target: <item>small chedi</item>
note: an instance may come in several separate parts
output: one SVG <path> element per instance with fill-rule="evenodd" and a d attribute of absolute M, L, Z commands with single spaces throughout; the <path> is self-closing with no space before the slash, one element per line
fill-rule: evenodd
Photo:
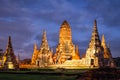
<path fill-rule="evenodd" d="M 100 40 L 99 35 L 97 28 L 97 22 L 95 19 L 91 38 L 89 44 L 88 48 L 87 48 L 86 52 L 82 58 L 80 58 L 78 46 L 74 44 L 73 45 L 72 38 L 72 34 L 70 26 L 67 21 L 64 21 L 61 26 L 60 28 L 59 37 L 59 42 L 56 48 L 56 52 L 54 54 L 53 52 L 49 47 L 46 36 L 46 32 L 44 31 L 40 48 L 38 51 L 36 44 L 35 42 L 34 49 L 34 50 L 32 58 L 31 65 L 33 65 L 37 67 L 44 67 L 67 68 L 77 68 L 75 67 L 83 68 L 83 67 L 87 68 L 100 67 L 104 67 L 108 66 L 111 67 L 115 67 L 114 61 L 113 61 L 110 49 L 110 46 L 105 44 L 107 43 L 105 41 L 104 35 L 102 35 L 102 41 Z"/>
<path fill-rule="evenodd" d="M 3 63 L 2 64 L 4 69 L 17 69 L 19 67 L 16 57 L 14 53 L 13 47 L 12 46 L 11 37 L 9 36 L 7 47 L 5 52 L 3 56 Z"/>

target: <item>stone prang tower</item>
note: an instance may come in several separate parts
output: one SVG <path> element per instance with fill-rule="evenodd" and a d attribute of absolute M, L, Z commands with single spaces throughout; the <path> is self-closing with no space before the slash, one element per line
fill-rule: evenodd
<path fill-rule="evenodd" d="M 75 46 L 72 41 L 72 34 L 70 26 L 66 20 L 62 23 L 62 24 L 60 28 L 59 37 L 59 42 L 57 48 L 56 47 L 56 52 L 53 58 L 55 62 L 55 63 L 59 63 L 59 64 L 63 63 L 67 60 L 72 60 L 74 55 L 74 60 L 76 55 L 77 60 L 78 59 L 80 58 L 78 57 L 77 56 L 75 50 Z"/>
<path fill-rule="evenodd" d="M 98 67 L 103 66 L 104 57 L 103 56 L 103 49 L 101 45 L 101 40 L 100 42 L 99 34 L 97 28 L 97 22 L 95 19 L 94 24 L 94 25 L 93 29 L 92 34 L 89 45 L 86 51 L 86 64 L 89 64 L 87 65 L 91 67 L 92 66 Z"/>
<path fill-rule="evenodd" d="M 3 67 L 6 69 L 14 69 L 18 68 L 18 65 L 15 54 L 14 53 L 13 47 L 12 46 L 11 37 L 9 36 L 7 47 L 3 57 Z"/>
<path fill-rule="evenodd" d="M 37 66 L 40 67 L 46 67 L 50 64 L 53 64 L 52 54 L 53 56 L 53 54 L 49 47 L 46 35 L 46 31 L 43 32 L 42 41 L 40 47 L 40 48 L 38 51 L 37 48 L 36 43 L 34 46 L 34 50 L 32 58 L 32 64 Z"/>

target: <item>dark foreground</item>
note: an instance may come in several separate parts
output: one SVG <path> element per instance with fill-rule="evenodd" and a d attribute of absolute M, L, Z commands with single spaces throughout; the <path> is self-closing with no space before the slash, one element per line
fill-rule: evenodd
<path fill-rule="evenodd" d="M 20 71 L 22 70 L 18 71 L 0 71 L 0 80 L 120 80 L 120 69 L 110 68 L 100 68 L 100 69 L 84 70 L 63 70 L 65 69 L 56 70 L 52 71 L 54 70 L 47 70 L 31 71 L 22 71 L 24 70 Z"/>

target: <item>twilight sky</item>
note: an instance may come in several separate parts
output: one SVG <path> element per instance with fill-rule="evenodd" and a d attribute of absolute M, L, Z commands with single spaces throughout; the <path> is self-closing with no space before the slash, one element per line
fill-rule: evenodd
<path fill-rule="evenodd" d="M 44 29 L 47 33 L 47 37 L 50 48 L 53 48 L 55 53 L 55 47 L 56 47 L 58 43 L 59 31 L 61 25 L 64 20 L 68 21 L 71 27 L 72 31 L 72 35 L 73 43 L 78 45 L 80 54 L 85 53 L 86 50 L 88 46 L 88 44 L 90 40 L 93 26 L 93 22 L 95 18 L 96 19 L 98 24 L 98 29 L 100 37 L 101 39 L 101 35 L 104 34 L 107 43 L 110 43 L 111 47 L 111 50 L 113 57 L 120 57 L 120 0 L 0 0 L 0 48 L 6 49 L 7 42 L 9 34 L 12 38 L 12 40 L 14 51 L 16 55 L 19 53 L 22 59 L 27 58 L 31 58 L 33 51 L 33 44 L 36 42 L 39 50 L 40 46 L 41 40 L 41 37 Z"/>

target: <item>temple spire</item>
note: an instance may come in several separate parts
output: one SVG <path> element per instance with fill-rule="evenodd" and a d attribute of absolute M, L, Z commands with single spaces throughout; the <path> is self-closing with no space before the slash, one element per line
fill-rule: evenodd
<path fill-rule="evenodd" d="M 98 21 L 94 20 L 94 24 L 91 38 L 89 44 L 88 49 L 86 51 L 86 58 L 90 59 L 90 58 L 95 60 L 97 62 L 94 62 L 94 65 L 97 66 L 103 66 L 104 62 L 103 61 L 103 49 L 101 45 L 101 42 L 99 38 L 99 34 L 97 28 L 97 22 Z M 93 61 L 90 61 L 89 65 L 92 65 L 90 63 Z M 96 59 L 98 58 L 99 60 Z M 96 56 L 97 58 L 95 58 Z"/>
<path fill-rule="evenodd" d="M 102 40 L 101 44 L 104 50 L 104 58 L 110 58 L 111 57 L 111 53 L 109 48 L 108 48 L 106 44 L 104 35 L 102 35 Z"/>
<path fill-rule="evenodd" d="M 43 39 L 43 41 L 46 40 L 46 31 L 44 29 L 43 35 L 42 41 Z"/>
<path fill-rule="evenodd" d="M 76 46 L 75 49 L 76 47 L 75 51 L 78 56 L 79 54 L 79 49 L 77 44 Z"/>
<path fill-rule="evenodd" d="M 62 24 L 60 28 L 59 37 L 59 43 L 67 43 L 65 42 L 71 43 L 72 42 L 72 38 L 71 29 L 69 23 L 65 20 Z"/>
<path fill-rule="evenodd" d="M 9 36 L 8 41 L 7 47 L 6 50 L 7 54 L 14 55 L 14 53 L 11 40 L 11 36 Z"/>
<path fill-rule="evenodd" d="M 80 59 L 79 52 L 78 45 L 76 45 L 75 50 L 75 55 L 72 56 L 72 59 L 75 60 L 79 60 Z"/>
<path fill-rule="evenodd" d="M 9 49 L 13 50 L 11 40 L 11 36 L 9 36 L 8 40 L 7 49 L 11 48 Z"/>
<path fill-rule="evenodd" d="M 80 59 L 80 57 L 78 45 L 76 45 L 75 50 L 75 54 L 76 52 L 77 59 Z"/>
<path fill-rule="evenodd" d="M 70 27 L 69 23 L 65 20 L 64 20 L 61 26 L 62 29 L 62 27 L 66 27 L 70 28 Z"/>
<path fill-rule="evenodd" d="M 78 46 L 77 44 L 75 48 L 77 48 L 75 50 L 76 54 L 79 54 Z"/>
<path fill-rule="evenodd" d="M 94 25 L 92 33 L 92 35 L 89 45 L 89 47 L 92 47 L 101 46 L 101 42 L 99 38 L 99 34 L 97 28 L 97 22 L 98 21 L 94 20 Z"/>
<path fill-rule="evenodd" d="M 34 51 L 37 50 L 37 46 L 35 42 L 34 45 Z"/>
<path fill-rule="evenodd" d="M 5 53 L 3 57 L 3 62 L 4 68 L 9 69 L 14 69 L 18 67 L 17 60 L 16 61 L 16 56 L 14 55 L 14 51 L 12 47 L 11 37 L 9 36 L 7 47 Z"/>
<path fill-rule="evenodd" d="M 50 50 L 47 40 L 46 33 L 46 31 L 44 31 L 42 36 L 42 40 L 41 45 L 39 50 L 37 50 L 37 52 L 35 54 L 35 59 L 33 56 L 33 62 L 36 63 L 37 66 L 44 67 L 49 65 L 47 64 L 52 64 L 53 63 L 52 59 L 52 55 L 53 55 L 51 51 Z"/>
<path fill-rule="evenodd" d="M 94 27 L 98 27 L 97 26 L 97 22 L 95 18 L 94 23 Z M 98 28 L 96 28 L 96 29 L 97 29 Z"/>
<path fill-rule="evenodd" d="M 97 26 L 97 22 L 95 18 L 94 22 L 93 33 L 97 33 L 98 34 Z"/>
<path fill-rule="evenodd" d="M 71 60 L 72 58 L 75 54 L 75 47 L 72 41 L 72 32 L 69 24 L 66 20 L 61 24 L 59 34 L 59 42 L 57 47 L 56 48 L 56 52 L 54 56 L 55 62 L 56 63 L 63 63 L 67 60 Z"/>
<path fill-rule="evenodd" d="M 46 36 L 46 31 L 43 32 L 43 33 L 41 47 L 40 45 L 40 49 L 43 49 L 44 48 L 49 50 L 48 42 Z"/>
<path fill-rule="evenodd" d="M 103 33 L 102 38 L 101 44 L 104 48 L 108 48 L 107 47 L 105 40 L 104 34 Z"/>
<path fill-rule="evenodd" d="M 35 59 L 36 61 L 38 54 L 37 45 L 38 44 L 34 43 L 34 49 L 32 57 L 31 64 L 35 64 Z"/>
<path fill-rule="evenodd" d="M 105 38 L 103 33 L 102 38 L 102 42 L 105 42 Z"/>

